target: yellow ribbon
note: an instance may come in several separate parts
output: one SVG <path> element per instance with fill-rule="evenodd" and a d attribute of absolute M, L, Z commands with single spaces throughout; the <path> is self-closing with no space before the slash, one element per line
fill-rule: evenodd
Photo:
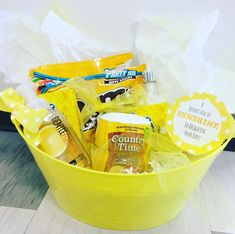
<path fill-rule="evenodd" d="M 22 106 L 24 103 L 24 101 L 22 97 L 12 88 L 9 88 L 1 92 L 0 93 L 0 110 L 6 112 L 10 112 L 10 113 L 18 106 Z"/>
<path fill-rule="evenodd" d="M 11 116 L 12 122 L 15 123 L 15 120 L 21 125 L 23 126 L 25 136 L 36 145 L 40 144 L 40 137 L 38 133 L 40 127 L 43 122 L 45 117 L 48 115 L 48 111 L 44 109 L 33 109 L 29 108 L 25 105 L 23 97 L 18 94 L 13 88 L 8 88 L 0 93 L 0 110 L 5 112 L 9 112 L 12 113 Z"/>

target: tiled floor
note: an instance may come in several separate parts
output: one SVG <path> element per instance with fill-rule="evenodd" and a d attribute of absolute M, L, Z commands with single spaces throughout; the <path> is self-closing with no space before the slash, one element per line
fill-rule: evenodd
<path fill-rule="evenodd" d="M 26 145 L 18 133 L 0 131 L 0 206 L 6 206 L 36 210 L 40 204 L 48 188 L 45 180 L 35 162 L 31 154 Z"/>
<path fill-rule="evenodd" d="M 154 229 L 143 231 L 126 231 L 122 232 L 98 229 L 79 222 L 70 217 L 61 210 L 56 203 L 47 187 L 46 183 L 25 144 L 16 133 L 12 133 L 0 132 L 0 234 L 19 234 L 23 233 L 30 234 L 58 234 L 56 233 L 66 234 L 144 234 L 235 234 L 235 153 L 224 152 L 215 162 L 203 180 L 200 186 L 195 192 L 187 206 L 177 218 L 170 223 Z"/>
<path fill-rule="evenodd" d="M 10 233 L 15 234 L 20 233 L 18 234 L 24 233 L 27 229 L 33 218 L 36 212 L 35 210 L 28 209 L 16 208 L 4 206 L 0 206 L 0 233 L 2 234 L 6 234 Z"/>

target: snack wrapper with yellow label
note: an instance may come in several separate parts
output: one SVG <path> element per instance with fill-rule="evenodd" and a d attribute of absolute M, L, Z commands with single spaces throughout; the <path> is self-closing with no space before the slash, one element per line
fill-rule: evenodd
<path fill-rule="evenodd" d="M 98 58 L 94 59 L 75 62 L 56 64 L 52 64 L 36 67 L 38 68 L 32 69 L 30 71 L 30 75 L 32 78 L 35 72 L 36 72 L 44 74 L 51 76 L 57 76 L 63 78 L 71 78 L 81 76 L 85 76 L 98 73 L 103 72 L 105 68 L 109 67 L 110 68 L 114 68 L 118 66 L 122 65 L 129 60 L 130 60 L 134 57 L 133 53 L 129 52 L 130 53 L 125 53 L 106 57 L 102 58 Z"/>
<path fill-rule="evenodd" d="M 40 97 L 44 98 L 51 106 L 54 109 L 56 109 L 62 112 L 65 116 L 79 138 L 82 139 L 81 131 L 82 129 L 82 125 L 80 113 L 78 109 L 77 100 L 75 92 L 73 89 L 67 87 L 56 91 L 52 93 L 47 93 L 43 95 L 40 95 Z"/>
<path fill-rule="evenodd" d="M 146 66 L 147 65 L 143 64 L 137 67 L 122 69 L 114 69 L 106 68 L 103 73 L 99 74 L 95 74 L 90 76 L 83 77 L 84 80 L 89 81 L 94 83 L 96 88 L 96 92 L 100 100 L 100 102 L 105 103 L 109 102 L 117 98 L 122 94 L 128 91 L 137 85 L 142 85 L 144 84 L 144 80 L 143 76 L 146 69 Z M 80 76 L 79 78 L 76 79 L 80 79 Z"/>
<path fill-rule="evenodd" d="M 30 76 L 35 84 L 36 82 L 37 90 L 37 94 L 43 94 L 48 92 L 52 92 L 62 87 L 64 82 L 71 78 L 80 77 L 103 73 L 105 69 L 110 68 L 108 69 L 113 69 L 119 66 L 123 66 L 126 62 L 133 58 L 133 53 L 125 53 L 123 54 L 115 55 L 103 58 L 98 58 L 96 59 L 77 62 L 64 63 L 58 64 L 51 64 L 34 68 L 30 70 Z"/>

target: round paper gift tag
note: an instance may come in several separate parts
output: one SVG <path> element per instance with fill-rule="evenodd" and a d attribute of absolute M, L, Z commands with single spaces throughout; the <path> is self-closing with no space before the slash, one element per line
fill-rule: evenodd
<path fill-rule="evenodd" d="M 183 97 L 178 100 L 169 108 L 167 118 L 167 130 L 171 138 L 178 147 L 187 152 L 193 155 L 198 155 L 207 153 L 216 149 L 220 147 L 223 143 L 225 139 L 229 138 L 230 134 L 231 118 L 230 114 L 228 113 L 224 104 L 220 101 L 213 95 L 205 93 L 200 94 L 196 93 L 192 97 L 187 96 Z"/>

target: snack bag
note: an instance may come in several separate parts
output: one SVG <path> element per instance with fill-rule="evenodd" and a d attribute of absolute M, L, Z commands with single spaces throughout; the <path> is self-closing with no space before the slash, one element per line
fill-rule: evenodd
<path fill-rule="evenodd" d="M 42 94 L 47 92 L 51 92 L 58 89 L 62 87 L 64 82 L 70 78 L 87 76 L 95 74 L 103 73 L 106 68 L 114 69 L 119 66 L 123 66 L 126 62 L 133 58 L 133 53 L 126 53 L 102 58 L 98 58 L 96 59 L 77 62 L 64 63 L 58 64 L 51 64 L 32 69 L 30 71 L 30 76 L 35 84 L 36 82 L 37 90 L 37 94 Z"/>
<path fill-rule="evenodd" d="M 84 80 L 89 81 L 94 83 L 96 88 L 96 92 L 99 97 L 99 98 L 102 103 L 109 102 L 120 96 L 122 94 L 133 88 L 134 86 L 139 85 L 143 85 L 144 81 L 144 79 L 143 74 L 146 69 L 146 65 L 142 64 L 141 66 L 123 69 L 115 69 L 105 68 L 104 73 L 92 75 L 83 77 Z M 79 79 L 81 78 L 76 78 Z"/>

